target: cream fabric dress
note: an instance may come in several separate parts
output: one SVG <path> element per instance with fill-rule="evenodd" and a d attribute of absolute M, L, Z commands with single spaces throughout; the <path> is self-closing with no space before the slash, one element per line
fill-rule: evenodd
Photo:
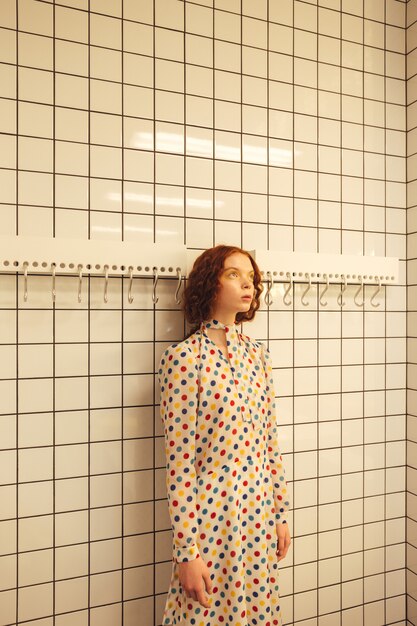
<path fill-rule="evenodd" d="M 173 533 L 173 569 L 162 624 L 166 626 L 219 626 L 226 624 L 236 626 L 282 626 L 280 605 L 276 523 L 286 523 L 290 504 L 277 431 L 271 358 L 266 346 L 238 332 L 237 325 L 226 325 L 214 319 L 203 321 L 198 330 L 185 340 L 168 347 L 161 358 L 158 372 L 161 391 L 160 412 L 165 427 L 167 494 Z M 179 581 L 178 563 L 202 557 L 209 568 L 213 588 L 208 609 L 186 596 Z M 229 354 L 227 358 L 222 351 L 208 336 L 206 328 L 225 329 Z"/>

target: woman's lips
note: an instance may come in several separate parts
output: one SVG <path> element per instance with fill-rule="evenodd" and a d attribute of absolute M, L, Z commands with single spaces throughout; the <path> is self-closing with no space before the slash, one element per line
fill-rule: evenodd
<path fill-rule="evenodd" d="M 251 296 L 243 296 L 242 299 L 249 300 L 253 299 L 252 298 Z"/>

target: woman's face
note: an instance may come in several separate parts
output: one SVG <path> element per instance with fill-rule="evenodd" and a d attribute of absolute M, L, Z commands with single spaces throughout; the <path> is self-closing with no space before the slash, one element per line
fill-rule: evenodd
<path fill-rule="evenodd" d="M 255 293 L 254 286 L 254 271 L 250 259 L 245 255 L 236 251 L 225 259 L 223 269 L 219 275 L 220 286 L 215 301 L 215 314 L 222 318 L 226 316 L 233 315 L 239 312 L 246 312 L 250 309 L 251 303 Z"/>

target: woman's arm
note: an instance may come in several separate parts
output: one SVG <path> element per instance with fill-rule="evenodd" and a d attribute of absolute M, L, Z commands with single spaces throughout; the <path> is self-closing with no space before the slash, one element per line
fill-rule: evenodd
<path fill-rule="evenodd" d="M 197 364 L 195 358 L 189 349 L 175 344 L 168 348 L 161 357 L 158 374 L 161 390 L 160 412 L 164 425 L 166 461 L 166 475 L 167 495 L 174 540 L 174 556 L 177 562 L 184 562 L 194 560 L 200 556 L 197 544 L 198 527 L 196 505 L 195 440 L 196 417 L 198 398 Z"/>
<path fill-rule="evenodd" d="M 276 519 L 276 523 L 287 523 L 288 512 L 290 506 L 284 465 L 278 441 L 278 434 L 276 410 L 272 363 L 270 352 L 266 345 L 262 343 L 262 350 L 266 381 L 266 385 L 268 412 L 267 416 L 268 432 L 268 452 L 271 471 L 274 489 L 274 499 Z"/>

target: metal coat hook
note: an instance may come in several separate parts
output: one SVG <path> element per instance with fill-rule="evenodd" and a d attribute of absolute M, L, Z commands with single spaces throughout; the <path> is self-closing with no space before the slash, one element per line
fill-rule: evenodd
<path fill-rule="evenodd" d="M 304 306 L 308 306 L 310 302 L 306 301 L 305 302 L 305 297 L 308 292 L 311 288 L 311 277 L 310 273 L 306 273 L 307 278 L 308 276 L 309 283 L 307 287 L 304 291 L 301 297 L 301 301 Z"/>
<path fill-rule="evenodd" d="M 155 267 L 153 268 L 154 272 L 154 280 L 153 285 L 152 300 L 155 305 L 157 303 L 159 299 L 156 295 L 156 288 L 158 280 L 158 269 Z"/>
<path fill-rule="evenodd" d="M 378 307 L 380 306 L 380 302 L 376 303 L 374 303 L 374 300 L 378 294 L 381 288 L 381 280 L 379 276 L 376 277 L 376 278 L 378 282 L 378 287 L 374 294 L 373 295 L 370 300 L 371 305 L 374 307 Z"/>
<path fill-rule="evenodd" d="M 78 288 L 78 302 L 81 303 L 82 284 L 82 269 L 83 267 L 80 263 L 78 266 L 79 273 Z"/>
<path fill-rule="evenodd" d="M 354 301 L 357 306 L 362 307 L 364 304 L 364 300 L 362 296 L 362 302 L 360 303 L 357 302 L 357 297 L 363 288 L 363 277 L 361 276 L 359 276 L 360 282 L 360 286 L 356 292 L 354 297 Z"/>
<path fill-rule="evenodd" d="M 322 299 L 329 287 L 329 278 L 327 274 L 324 274 L 322 275 L 326 277 L 326 286 L 320 296 L 320 297 L 319 301 L 322 306 L 327 306 L 327 301 L 325 302 L 322 301 Z"/>
<path fill-rule="evenodd" d="M 344 284 L 341 288 L 341 292 L 338 294 L 337 298 L 337 302 L 339 305 L 339 306 L 343 307 L 346 303 L 343 299 L 343 294 L 347 287 L 347 280 L 345 275 L 340 275 L 342 276 L 344 280 Z"/>
<path fill-rule="evenodd" d="M 56 267 L 55 263 L 53 263 L 51 264 L 52 274 L 52 301 L 55 302 L 56 300 L 56 290 L 55 285 L 56 271 Z"/>
<path fill-rule="evenodd" d="M 105 272 L 105 277 L 104 296 L 104 302 L 107 303 L 108 301 L 108 294 L 107 296 L 108 288 L 108 274 L 109 266 L 107 265 L 104 266 Z"/>
<path fill-rule="evenodd" d="M 28 266 L 29 264 L 26 260 L 23 264 L 24 270 L 24 302 L 27 302 L 28 296 Z"/>
<path fill-rule="evenodd" d="M 271 306 L 273 302 L 271 294 L 271 291 L 273 286 L 273 282 L 272 275 L 270 271 L 267 271 L 266 274 L 267 274 L 267 278 L 268 284 L 264 299 L 265 303 L 267 306 Z"/>
<path fill-rule="evenodd" d="M 134 299 L 132 295 L 133 275 L 133 267 L 131 266 L 129 266 L 129 278 L 128 297 L 128 301 L 131 305 L 132 304 Z"/>
<path fill-rule="evenodd" d="M 178 283 L 175 294 L 175 300 L 176 304 L 180 304 L 181 302 L 181 298 L 178 297 L 179 292 L 181 287 L 182 281 L 181 268 L 178 267 L 177 270 Z"/>
<path fill-rule="evenodd" d="M 283 297 L 283 301 L 286 306 L 288 306 L 292 304 L 292 303 L 290 300 L 289 303 L 286 299 L 287 296 L 291 290 L 291 289 L 293 286 L 293 278 L 292 273 L 287 272 L 287 276 L 289 276 L 290 280 L 289 286 L 286 289 Z"/>

